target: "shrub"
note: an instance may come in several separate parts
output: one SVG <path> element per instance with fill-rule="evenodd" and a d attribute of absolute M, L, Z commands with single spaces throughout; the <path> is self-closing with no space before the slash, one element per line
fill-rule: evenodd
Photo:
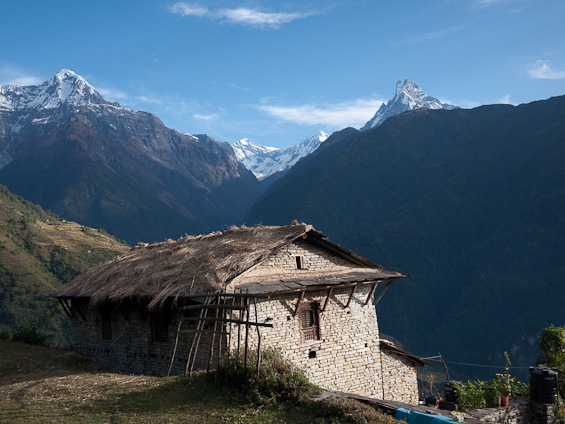
<path fill-rule="evenodd" d="M 12 340 L 15 341 L 35 345 L 45 345 L 46 339 L 46 335 L 41 332 L 36 324 L 31 323 L 25 325 L 20 329 L 12 334 Z"/>
<path fill-rule="evenodd" d="M 318 387 L 310 383 L 304 374 L 283 357 L 280 349 L 268 348 L 262 352 L 261 362 L 258 373 L 255 366 L 257 358 L 255 353 L 249 353 L 247 373 L 244 366 L 244 355 L 232 355 L 229 359 L 225 359 L 217 372 L 218 379 L 224 383 L 237 389 L 244 390 L 255 402 L 265 402 L 275 400 L 297 402 L 303 401 L 311 395 L 322 392 Z"/>

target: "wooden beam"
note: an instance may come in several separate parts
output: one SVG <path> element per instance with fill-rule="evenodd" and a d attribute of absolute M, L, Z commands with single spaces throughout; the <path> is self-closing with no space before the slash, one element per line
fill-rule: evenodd
<path fill-rule="evenodd" d="M 210 330 L 206 330 L 188 329 L 178 331 L 181 333 L 204 334 L 222 334 L 226 335 L 228 334 L 227 332 Z"/>
<path fill-rule="evenodd" d="M 349 307 L 350 304 L 353 297 L 356 292 L 358 286 L 359 285 L 355 284 L 351 292 L 347 302 L 345 306 L 345 308 Z"/>
<path fill-rule="evenodd" d="M 293 314 L 293 316 L 296 316 L 297 313 L 300 305 L 305 293 L 305 291 L 303 290 L 300 295 L 296 305 L 295 310 Z"/>
<path fill-rule="evenodd" d="M 187 310 L 204 309 L 202 308 L 211 309 L 218 309 L 239 310 L 244 310 L 245 308 L 246 307 L 236 305 L 216 304 L 203 304 L 199 305 L 192 305 L 181 307 L 178 309 L 183 311 Z"/>
<path fill-rule="evenodd" d="M 378 284 L 378 282 L 374 282 L 372 286 L 371 290 L 364 304 L 364 306 L 367 305 L 374 294 L 375 291 Z"/>
<path fill-rule="evenodd" d="M 333 291 L 333 287 L 331 287 L 328 291 L 328 293 L 323 306 L 321 312 L 324 312 L 326 308 L 329 301 L 331 295 Z"/>
<path fill-rule="evenodd" d="M 219 296 L 226 298 L 227 297 L 233 297 L 238 298 L 242 297 L 255 298 L 267 298 L 267 295 L 263 294 L 243 293 L 214 293 L 210 294 L 201 294 L 187 295 L 183 295 L 183 297 L 188 298 L 216 297 Z"/>
<path fill-rule="evenodd" d="M 373 305 L 376 305 L 384 295 L 386 291 L 387 291 L 390 286 L 392 282 L 393 281 L 388 281 L 385 287 L 377 297 L 373 301 Z"/>
<path fill-rule="evenodd" d="M 248 321 L 228 318 L 224 318 L 218 317 L 220 318 L 210 317 L 205 318 L 191 317 L 180 318 L 181 321 L 194 321 L 221 322 L 241 324 L 246 324 Z M 273 324 L 254 322 L 250 321 L 249 324 L 250 325 L 268 327 L 272 328 Z"/>

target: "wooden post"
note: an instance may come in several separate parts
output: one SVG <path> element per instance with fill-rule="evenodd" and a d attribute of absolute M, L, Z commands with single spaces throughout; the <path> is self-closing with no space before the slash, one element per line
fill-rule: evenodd
<path fill-rule="evenodd" d="M 245 302 L 246 310 L 245 308 L 246 317 L 245 322 L 246 320 L 245 329 L 245 337 L 244 358 L 244 366 L 245 374 L 247 377 L 247 373 L 248 351 L 248 347 L 249 325 L 249 298 L 245 297 Z M 245 293 L 248 294 L 248 288 Z"/>
<path fill-rule="evenodd" d="M 216 333 L 217 323 L 217 321 L 214 321 L 214 326 L 212 335 L 212 339 L 210 345 L 210 351 L 207 366 L 207 375 L 209 372 L 211 363 L 214 351 L 214 345 Z M 219 310 L 220 309 L 216 309 L 216 319 L 218 318 Z M 217 299 L 217 303 L 219 304 L 220 299 L 219 295 L 216 299 Z"/>
<path fill-rule="evenodd" d="M 333 291 L 333 287 L 331 287 L 328 291 L 328 293 L 322 309 L 321 312 L 325 311 L 325 310 L 327 306 L 331 295 Z"/>
<path fill-rule="evenodd" d="M 238 337 L 237 344 L 237 350 L 238 356 L 240 355 L 240 351 L 241 331 L 241 325 L 242 324 L 238 323 L 238 329 L 237 333 Z M 244 317 L 244 313 L 243 310 L 240 310 L 239 313 L 239 320 L 242 321 Z M 242 296 L 239 301 L 240 305 L 238 306 L 243 306 L 244 301 Z M 242 292 L 240 288 L 240 294 Z"/>
<path fill-rule="evenodd" d="M 390 286 L 392 282 L 393 281 L 388 281 L 385 287 L 373 302 L 373 305 L 376 305 L 384 295 Z"/>
<path fill-rule="evenodd" d="M 304 289 L 301 293 L 296 305 L 295 310 L 293 314 L 293 316 L 296 316 L 297 313 L 300 305 L 305 293 Z"/>
<path fill-rule="evenodd" d="M 345 304 L 345 308 L 349 307 L 349 306 L 354 295 L 357 289 L 358 285 L 356 283 L 353 287 L 352 291 L 350 295 L 346 305 Z"/>
<path fill-rule="evenodd" d="M 256 371 L 257 377 L 259 374 L 260 365 L 261 359 L 261 336 L 260 329 L 259 325 L 256 325 L 258 341 L 257 352 L 257 360 Z M 257 324 L 258 322 L 258 316 L 256 298 L 254 298 L 255 321 Z"/>
<path fill-rule="evenodd" d="M 187 374 L 191 359 L 194 347 L 194 359 L 190 368 L 190 378 L 192 375 L 195 360 L 198 349 L 200 338 L 200 333 L 196 333 L 194 336 L 189 354 L 185 371 L 185 375 Z M 208 316 L 207 315 L 208 308 L 202 308 L 200 314 L 200 318 Z M 197 330 L 201 330 L 204 325 L 204 321 L 198 321 Z M 205 297 L 204 303 L 205 305 L 209 304 L 209 299 Z"/>
<path fill-rule="evenodd" d="M 371 290 L 364 304 L 364 306 L 367 305 L 370 300 L 374 294 L 375 291 L 378 284 L 378 282 L 374 282 L 372 286 Z"/>
<path fill-rule="evenodd" d="M 220 367 L 220 362 L 222 354 L 222 347 L 223 337 L 224 325 L 228 325 L 223 321 L 219 321 L 221 322 L 220 327 L 220 334 L 218 352 L 217 365 L 216 367 L 215 382 L 217 382 L 218 375 L 218 371 Z M 222 309 L 222 314 L 221 319 L 225 320 L 226 309 Z M 225 296 L 223 299 L 224 305 L 226 301 L 226 300 Z"/>
<path fill-rule="evenodd" d="M 170 375 L 173 365 L 175 357 L 178 344 L 179 336 L 182 324 L 182 320 L 180 318 L 176 336 L 175 343 L 171 358 L 170 366 L 168 370 L 167 377 L 170 376 Z"/>

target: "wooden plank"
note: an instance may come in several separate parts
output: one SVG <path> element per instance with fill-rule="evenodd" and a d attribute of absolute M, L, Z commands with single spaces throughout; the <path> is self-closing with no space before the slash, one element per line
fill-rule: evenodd
<path fill-rule="evenodd" d="M 326 308 L 329 301 L 331 295 L 333 291 L 333 287 L 331 287 L 328 291 L 328 293 L 323 306 L 321 312 L 324 312 Z"/>
<path fill-rule="evenodd" d="M 304 289 L 301 293 L 296 305 L 293 315 L 294 316 L 296 316 L 297 313 L 300 306 L 300 305 L 305 293 Z"/>
<path fill-rule="evenodd" d="M 191 317 L 187 317 L 179 319 L 182 321 L 192 321 L 196 322 L 200 321 L 215 322 L 221 322 L 241 324 L 245 324 L 248 322 L 244 320 L 233 319 L 229 318 L 221 318 L 209 317 L 205 318 Z M 273 328 L 273 324 L 254 322 L 249 322 L 249 324 L 255 326 L 269 327 Z"/>
<path fill-rule="evenodd" d="M 234 305 L 218 304 L 204 304 L 200 305 L 192 305 L 181 307 L 180 306 L 179 310 L 193 310 L 206 308 L 209 309 L 218 309 L 239 310 L 243 310 L 241 306 Z"/>
<path fill-rule="evenodd" d="M 353 297 L 356 292 L 358 285 L 359 284 L 355 284 L 353 287 L 353 288 L 347 302 L 345 306 L 345 308 L 349 307 L 350 304 Z"/>
<path fill-rule="evenodd" d="M 373 302 L 373 305 L 376 305 L 384 295 L 386 291 L 387 291 L 390 286 L 392 282 L 393 281 L 388 281 L 385 287 Z"/>

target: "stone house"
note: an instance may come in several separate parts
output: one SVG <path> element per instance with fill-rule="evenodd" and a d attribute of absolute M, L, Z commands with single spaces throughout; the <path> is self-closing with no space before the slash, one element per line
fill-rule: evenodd
<path fill-rule="evenodd" d="M 60 289 L 55 295 L 71 319 L 73 349 L 98 361 L 131 373 L 161 375 L 186 373 L 190 369 L 204 369 L 214 365 L 221 355 L 247 346 L 251 349 L 258 346 L 279 348 L 285 357 L 303 370 L 312 382 L 326 389 L 385 399 L 414 403 L 418 401 L 416 367 L 425 365 L 420 359 L 380 339 L 375 306 L 394 280 L 407 276 L 384 268 L 329 240 L 325 235 L 305 223 L 279 227 L 264 226 L 236 228 L 203 236 L 187 236 L 176 241 L 138 245 L 129 252 L 107 263 L 93 268 Z M 211 316 L 201 315 L 209 307 Z"/>

